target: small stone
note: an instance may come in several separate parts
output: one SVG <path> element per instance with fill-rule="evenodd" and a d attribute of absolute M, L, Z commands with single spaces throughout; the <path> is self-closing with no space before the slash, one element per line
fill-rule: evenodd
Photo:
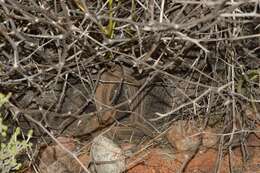
<path fill-rule="evenodd" d="M 91 155 L 93 164 L 91 166 L 91 170 L 95 171 L 95 173 L 120 173 L 124 171 L 125 169 L 125 157 L 121 148 L 111 140 L 104 136 L 100 135 L 93 140 L 93 143 L 91 149 Z"/>

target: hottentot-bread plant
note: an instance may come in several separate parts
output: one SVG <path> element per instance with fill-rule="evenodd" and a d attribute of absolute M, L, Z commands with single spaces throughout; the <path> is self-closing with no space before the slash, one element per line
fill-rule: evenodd
<path fill-rule="evenodd" d="M 21 167 L 21 163 L 17 163 L 16 157 L 23 151 L 31 146 L 29 142 L 30 139 L 32 134 L 32 131 L 29 132 L 28 135 L 27 139 L 22 140 L 18 140 L 18 137 L 21 133 L 20 128 L 16 128 L 14 132 L 10 138 L 7 134 L 8 126 L 3 124 L 3 119 L 1 113 L 0 116 L 0 172 L 3 173 L 7 173 L 19 170 Z M 0 93 L 0 107 L 1 107 L 7 102 L 10 95 L 5 96 L 5 95 Z"/>

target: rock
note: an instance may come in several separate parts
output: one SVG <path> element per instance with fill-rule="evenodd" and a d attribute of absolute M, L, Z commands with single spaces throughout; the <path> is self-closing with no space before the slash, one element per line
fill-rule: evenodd
<path fill-rule="evenodd" d="M 91 170 L 96 173 L 120 173 L 124 171 L 125 169 L 125 157 L 121 148 L 111 140 L 101 135 L 95 138 L 94 137 L 93 143 L 91 149 L 91 155 L 93 164 L 91 166 Z"/>
<path fill-rule="evenodd" d="M 177 151 L 186 151 L 194 149 L 199 143 L 200 142 L 199 135 L 197 135 L 195 134 L 199 131 L 191 124 L 189 124 L 184 121 L 177 121 L 172 127 L 169 131 L 167 135 L 167 138 L 171 145 L 176 148 Z"/>
<path fill-rule="evenodd" d="M 177 122 L 173 124 L 171 128 L 167 134 L 167 138 L 169 142 L 172 146 L 176 148 L 177 151 L 188 151 L 193 149 L 199 144 L 200 140 L 200 136 L 202 135 L 202 146 L 207 147 L 212 147 L 216 145 L 218 141 L 218 136 L 214 134 L 215 130 L 211 128 L 206 128 L 205 130 L 201 131 L 200 130 L 194 123 L 188 123 L 185 121 L 177 121 Z"/>
<path fill-rule="evenodd" d="M 217 131 L 211 128 L 207 128 L 206 127 L 205 132 L 203 135 L 203 145 L 204 147 L 208 147 L 208 148 L 216 146 L 217 142 L 218 144 L 219 138 L 215 133 L 217 133 L 215 132 Z"/>
<path fill-rule="evenodd" d="M 47 147 L 41 152 L 39 160 L 40 160 L 39 167 L 39 169 L 41 173 L 77 173 L 82 171 L 83 169 L 78 162 L 58 145 L 51 145 Z M 58 137 L 57 140 L 66 148 L 71 151 L 73 151 L 76 149 L 76 145 L 73 139 L 71 138 L 62 137 Z M 87 153 L 83 151 L 84 154 L 77 156 L 80 161 L 81 161 L 87 168 L 90 161 L 90 158 Z"/>

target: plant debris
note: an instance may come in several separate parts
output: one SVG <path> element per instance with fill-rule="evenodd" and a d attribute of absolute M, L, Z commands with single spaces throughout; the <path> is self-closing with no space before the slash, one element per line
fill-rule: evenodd
<path fill-rule="evenodd" d="M 251 157 L 247 141 L 251 135 L 259 135 L 260 65 L 260 5 L 258 0 L 245 1 L 241 0 L 195 0 L 191 1 L 177 0 L 173 1 L 157 0 L 106 0 L 69 0 L 37 0 L 0 0 L 0 95 L 12 93 L 8 103 L 0 110 L 3 120 L 14 129 L 19 126 L 25 137 L 30 128 L 34 131 L 32 139 L 33 147 L 22 160 L 29 160 L 32 170 L 38 169 L 39 145 L 59 143 L 57 138 L 62 136 L 77 139 L 79 144 L 79 151 L 93 142 L 94 137 L 103 134 L 120 145 L 127 144 L 135 146 L 130 157 L 138 156 L 142 160 L 140 154 L 154 148 L 167 146 L 170 142 L 173 151 L 179 141 L 170 141 L 173 133 L 170 129 L 180 128 L 175 136 L 189 136 L 196 132 L 202 139 L 189 138 L 189 143 L 199 144 L 192 151 L 192 155 L 178 172 L 188 171 L 205 141 L 203 138 L 212 139 L 211 144 L 215 146 L 213 153 L 217 153 L 216 161 L 210 171 L 219 172 L 221 161 L 227 162 L 222 155 L 227 155 L 231 158 L 236 157 L 233 152 L 240 149 L 243 164 L 247 165 Z M 86 173 L 90 171 L 83 165 L 76 155 L 72 155 Z M 233 164 L 229 161 L 227 169 L 233 171 Z M 64 147 L 65 152 L 72 153 Z M 7 136 L 12 134 L 11 130 Z"/>

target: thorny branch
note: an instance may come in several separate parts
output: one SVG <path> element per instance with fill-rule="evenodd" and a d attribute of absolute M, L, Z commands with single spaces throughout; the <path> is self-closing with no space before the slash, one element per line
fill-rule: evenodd
<path fill-rule="evenodd" d="M 219 1 L 204 0 L 190 1 L 141 0 L 125 1 L 115 1 L 110 8 L 106 1 L 83 1 L 82 5 L 76 1 L 16 0 L 0 0 L 0 93 L 7 93 L 11 92 L 13 97 L 10 101 L 28 121 L 32 121 L 46 133 L 55 139 L 48 131 L 57 127 L 65 130 L 71 120 L 81 120 L 86 117 L 94 121 L 98 114 L 101 115 L 112 110 L 142 116 L 157 134 L 167 129 L 171 121 L 178 119 L 195 119 L 202 116 L 206 122 L 210 119 L 217 119 L 226 131 L 218 135 L 223 138 L 223 142 L 219 148 L 219 157 L 216 166 L 217 173 L 224 146 L 230 146 L 238 134 L 243 135 L 247 132 L 253 132 L 255 124 L 259 122 L 259 116 L 258 109 L 260 100 L 259 85 L 260 73 L 259 48 L 259 17 L 260 5 L 258 0 L 242 1 L 223 0 Z M 113 105 L 102 103 L 105 108 L 97 111 L 96 89 L 102 82 L 99 77 L 103 72 L 113 69 L 117 64 L 126 69 L 131 69 L 131 75 L 138 83 L 138 90 L 127 99 Z M 149 88 L 158 83 L 175 91 L 171 94 L 173 102 L 170 110 L 151 112 L 149 117 L 133 110 L 121 110 L 121 106 L 126 106 L 136 101 L 144 103 L 144 97 Z M 52 125 L 51 119 L 60 119 L 59 127 Z M 256 117 L 244 113 L 249 109 L 253 109 Z M 21 116 L 16 116 L 18 124 L 22 124 Z M 129 84 L 122 76 L 121 85 Z M 36 115 L 35 120 L 28 115 Z M 113 84 L 119 81 L 108 81 Z M 118 118 L 112 121 L 119 122 Z M 157 128 L 156 123 L 161 124 Z M 246 146 L 242 141 L 241 145 Z"/>

